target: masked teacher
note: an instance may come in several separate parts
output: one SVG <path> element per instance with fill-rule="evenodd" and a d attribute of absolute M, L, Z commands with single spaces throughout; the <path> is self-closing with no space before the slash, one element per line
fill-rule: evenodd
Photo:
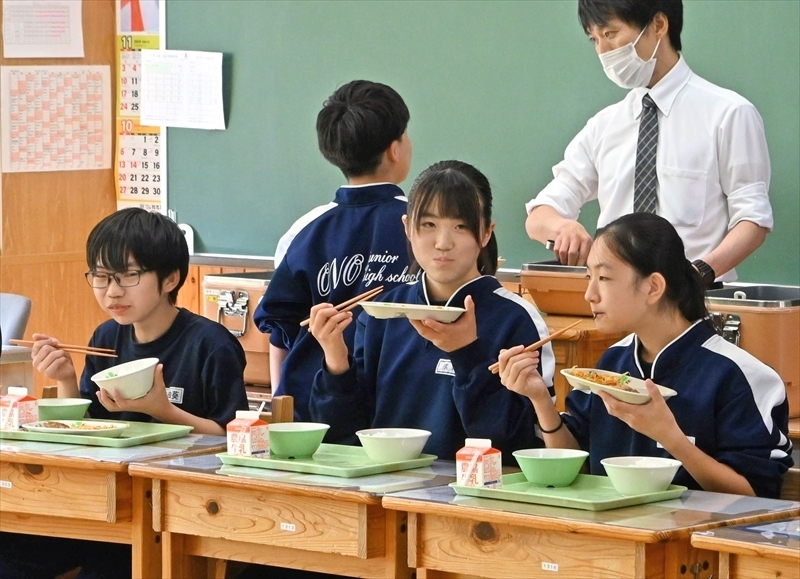
<path fill-rule="evenodd" d="M 686 253 L 709 287 L 716 281 L 736 280 L 735 267 L 762 244 L 774 221 L 769 200 L 770 164 L 762 119 L 754 106 L 739 94 L 712 84 L 694 74 L 681 54 L 682 0 L 579 0 L 579 19 L 596 50 L 607 77 L 621 87 L 631 89 L 623 100 L 596 113 L 567 147 L 563 160 L 553 168 L 554 178 L 527 206 L 526 233 L 542 243 L 553 239 L 555 254 L 564 265 L 584 265 L 592 242 L 589 232 L 576 220 L 584 203 L 597 198 L 600 206 L 598 228 L 630 212 L 655 212 L 670 221 L 684 241 Z"/>

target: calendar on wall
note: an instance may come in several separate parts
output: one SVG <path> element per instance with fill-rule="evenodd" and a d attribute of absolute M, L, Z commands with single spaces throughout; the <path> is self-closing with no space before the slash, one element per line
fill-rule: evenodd
<path fill-rule="evenodd" d="M 161 210 L 162 193 L 165 183 L 163 179 L 163 152 L 161 131 L 159 127 L 142 127 L 136 119 L 118 118 L 117 176 L 118 190 L 117 195 L 119 200 L 131 201 L 148 210 Z"/>
<path fill-rule="evenodd" d="M 164 2 L 155 0 L 117 0 L 117 91 L 115 171 L 116 176 L 118 209 L 133 206 L 164 212 L 166 207 L 166 128 L 142 125 L 141 120 L 142 83 L 141 72 L 141 51 L 159 50 L 163 42 Z"/>

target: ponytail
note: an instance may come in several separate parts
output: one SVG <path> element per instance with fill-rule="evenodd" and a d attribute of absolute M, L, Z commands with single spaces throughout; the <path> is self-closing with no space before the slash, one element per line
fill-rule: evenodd
<path fill-rule="evenodd" d="M 685 281 L 677 289 L 677 294 L 674 300 L 676 305 L 685 319 L 692 321 L 707 317 L 708 313 L 705 300 L 705 288 L 701 276 L 688 259 L 684 260 L 684 269 Z"/>

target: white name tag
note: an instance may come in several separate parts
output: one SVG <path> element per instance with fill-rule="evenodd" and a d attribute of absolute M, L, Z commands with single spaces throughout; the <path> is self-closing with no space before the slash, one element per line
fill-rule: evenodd
<path fill-rule="evenodd" d="M 167 387 L 166 390 L 167 397 L 170 402 L 174 404 L 182 404 L 184 395 L 184 388 L 176 387 Z"/>
<path fill-rule="evenodd" d="M 454 376 L 455 374 L 452 364 L 451 360 L 447 359 L 440 359 L 437 364 L 435 372 L 437 374 L 443 375 Z"/>
<path fill-rule="evenodd" d="M 686 437 L 692 445 L 695 445 L 695 437 L 691 436 L 688 436 Z M 657 443 L 657 448 L 664 448 L 661 443 Z"/>

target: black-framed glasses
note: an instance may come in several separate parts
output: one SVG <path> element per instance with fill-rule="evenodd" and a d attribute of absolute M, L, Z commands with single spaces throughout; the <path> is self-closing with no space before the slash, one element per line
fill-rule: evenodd
<path fill-rule="evenodd" d="M 136 286 L 140 283 L 141 275 L 154 270 L 150 269 L 142 269 L 140 270 L 128 270 L 123 272 L 107 273 L 92 271 L 85 272 L 85 277 L 89 285 L 94 288 L 100 289 L 107 288 L 110 284 L 113 278 L 119 287 L 132 287 Z"/>

